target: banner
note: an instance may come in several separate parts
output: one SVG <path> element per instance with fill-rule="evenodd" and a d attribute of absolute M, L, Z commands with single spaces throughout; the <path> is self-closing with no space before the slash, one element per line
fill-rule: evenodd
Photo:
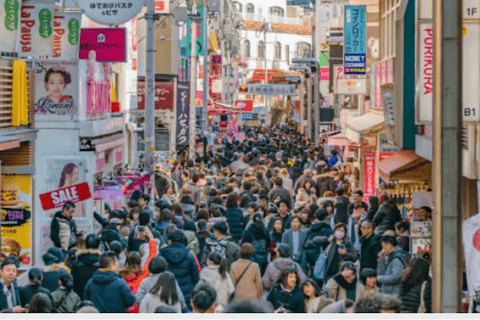
<path fill-rule="evenodd" d="M 126 28 L 82 28 L 80 32 L 80 42 L 78 58 L 84 60 L 88 59 L 90 51 L 96 51 L 96 62 L 127 62 L 127 51 Z"/>
<path fill-rule="evenodd" d="M 478 271 L 478 267 L 480 264 L 480 214 L 478 214 L 464 221 L 462 225 L 462 233 L 464 252 L 467 281 L 468 291 L 470 296 L 475 296 L 476 291 L 480 291 L 480 274 Z"/>
<path fill-rule="evenodd" d="M 345 12 L 344 16 L 345 22 L 344 24 L 345 28 L 344 33 L 344 72 L 346 75 L 359 74 L 364 75 L 366 72 L 366 27 L 367 23 L 366 18 L 366 6 L 345 6 Z"/>
<path fill-rule="evenodd" d="M 53 56 L 53 26 L 55 1 L 24 1 L 21 10 L 19 30 L 19 34 L 17 40 L 16 52 L 20 58 L 40 56 Z"/>
<path fill-rule="evenodd" d="M 75 203 L 86 200 L 90 199 L 92 197 L 88 183 L 84 181 L 84 183 L 79 184 L 52 191 L 42 194 L 39 196 L 44 210 L 48 210 L 56 208 L 61 208 L 65 203 L 69 201 Z"/>
<path fill-rule="evenodd" d="M 365 153 L 365 169 L 364 171 L 365 179 L 364 196 L 371 196 L 375 195 L 375 190 L 376 186 L 375 179 L 376 170 L 375 165 L 375 153 L 373 152 L 368 152 L 370 153 Z"/>
<path fill-rule="evenodd" d="M 28 269 L 31 265 L 31 227 L 32 205 L 32 180 L 30 175 L 1 175 L 1 217 L 2 221 L 1 236 L 1 253 L 7 256 L 15 256 L 19 258 L 21 264 L 20 269 Z"/>
<path fill-rule="evenodd" d="M 56 12 L 54 18 L 54 32 L 53 49 L 54 53 L 53 57 L 68 60 L 76 60 L 78 55 L 79 45 L 80 29 L 82 16 L 82 12 Z"/>
<path fill-rule="evenodd" d="M 296 96 L 297 94 L 295 85 L 284 85 L 264 84 L 251 84 L 253 85 L 248 85 L 247 90 L 249 95 L 277 95 Z"/>
<path fill-rule="evenodd" d="M 204 54 L 204 35 L 205 29 L 204 31 L 203 21 L 202 23 L 198 23 L 196 24 L 197 28 L 197 36 L 196 55 L 199 56 L 203 56 Z M 193 33 L 192 27 L 191 20 L 189 17 L 187 20 L 187 37 L 186 54 L 187 56 L 191 56 L 191 51 L 192 31 Z M 197 11 L 199 15 L 203 18 L 204 14 L 204 8 L 199 8 Z"/>
<path fill-rule="evenodd" d="M 42 60 L 37 62 L 37 70 L 35 74 L 35 99 L 36 103 L 35 114 L 35 121 L 70 121 L 75 120 L 78 116 L 79 85 L 78 81 L 78 64 L 74 61 L 52 61 Z"/>
<path fill-rule="evenodd" d="M 169 110 L 173 111 L 174 107 L 174 84 L 169 82 L 155 82 L 155 96 L 154 100 L 155 106 L 155 110 Z M 139 81 L 137 85 L 137 103 L 138 109 L 145 109 L 145 81 Z"/>
<path fill-rule="evenodd" d="M 242 108 L 241 112 L 253 112 L 253 101 L 251 100 L 236 100 L 235 103 L 235 107 L 240 108 Z"/>
<path fill-rule="evenodd" d="M 420 26 L 419 38 L 420 46 L 418 62 L 417 77 L 417 99 L 418 121 L 422 123 L 425 122 L 431 122 L 433 114 L 433 46 L 433 28 L 431 23 L 423 24 L 423 22 Z"/>
<path fill-rule="evenodd" d="M 21 4 L 22 0 L 0 0 L 0 43 L 1 51 L 6 52 L 15 52 L 15 48 L 17 40 L 17 35 L 19 23 L 20 16 L 20 12 Z"/>
<path fill-rule="evenodd" d="M 189 99 L 190 95 L 190 87 L 188 82 L 177 82 L 176 113 L 177 118 L 176 127 L 176 145 L 188 145 L 189 141 L 189 127 L 190 107 L 190 103 Z"/>

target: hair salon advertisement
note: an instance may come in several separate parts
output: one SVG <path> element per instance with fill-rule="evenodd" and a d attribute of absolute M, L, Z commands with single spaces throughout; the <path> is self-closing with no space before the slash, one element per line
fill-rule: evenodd
<path fill-rule="evenodd" d="M 56 121 L 75 121 L 78 117 L 78 94 L 79 90 L 78 71 L 78 63 L 74 61 L 49 61 L 43 60 L 37 62 L 35 80 L 35 99 L 36 103 L 35 112 L 35 121 L 43 121 L 47 122 Z"/>

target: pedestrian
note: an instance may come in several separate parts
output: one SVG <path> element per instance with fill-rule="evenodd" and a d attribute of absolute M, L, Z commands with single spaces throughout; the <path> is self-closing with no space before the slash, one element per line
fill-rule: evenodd
<path fill-rule="evenodd" d="M 350 203 L 348 207 L 348 213 L 351 217 L 357 205 L 361 205 L 364 209 L 366 211 L 368 210 L 368 206 L 363 201 L 363 192 L 360 190 L 358 190 L 354 192 L 353 197 L 353 203 Z"/>
<path fill-rule="evenodd" d="M 200 252 L 200 248 L 199 241 L 196 236 L 196 225 L 194 219 L 190 219 L 185 222 L 183 232 L 184 233 L 187 240 L 187 246 L 197 257 L 198 259 L 198 255 Z"/>
<path fill-rule="evenodd" d="M 206 245 L 202 257 L 201 265 L 204 267 L 208 265 L 207 264 L 208 258 L 210 254 L 215 251 L 219 252 L 221 256 L 225 256 L 227 264 L 227 269 L 230 270 L 232 263 L 236 261 L 239 257 L 239 247 L 237 243 L 231 237 L 227 235 L 229 225 L 225 221 L 220 221 L 214 224 L 213 229 L 214 240 L 206 238 Z"/>
<path fill-rule="evenodd" d="M 316 178 L 316 185 L 317 195 L 318 197 L 322 197 L 326 191 L 335 191 L 335 183 L 333 178 L 331 174 L 332 174 L 332 169 L 327 167 L 327 168 L 322 169 L 322 173 L 318 176 Z"/>
<path fill-rule="evenodd" d="M 327 282 L 326 287 L 325 287 L 329 294 L 329 297 L 336 301 L 347 299 L 354 301 L 360 298 L 364 291 L 364 286 L 361 284 L 356 275 L 356 267 L 354 263 L 347 261 L 341 267 L 338 274 L 337 274 Z"/>
<path fill-rule="evenodd" d="M 27 310 L 21 307 L 21 301 L 18 287 L 16 281 L 18 264 L 19 264 L 17 259 L 12 257 L 8 257 L 0 264 L 0 312 L 6 312 L 21 313 Z"/>
<path fill-rule="evenodd" d="M 264 222 L 260 213 L 255 213 L 253 217 L 252 223 L 245 232 L 242 239 L 242 243 L 250 243 L 253 245 L 254 249 L 253 261 L 257 263 L 260 267 L 261 273 L 263 275 L 267 267 L 268 263 L 268 250 L 271 244 L 271 240 L 270 235 L 265 226 Z"/>
<path fill-rule="evenodd" d="M 398 246 L 403 250 L 407 252 L 410 252 L 410 235 L 409 237 L 410 224 L 407 220 L 403 220 L 401 221 L 396 223 L 395 225 L 395 229 L 397 238 Z"/>
<path fill-rule="evenodd" d="M 163 209 L 157 217 L 155 224 L 155 228 L 162 236 L 166 233 L 164 233 L 166 227 L 170 224 L 171 224 L 174 216 L 172 211 L 168 209 Z"/>
<path fill-rule="evenodd" d="M 292 199 L 291 195 L 289 191 L 283 187 L 283 179 L 280 177 L 275 177 L 273 180 L 274 187 L 270 190 L 268 194 L 269 200 L 271 202 L 278 196 L 280 196 L 282 200 L 286 202 L 287 206 L 287 210 L 291 208 L 292 208 Z"/>
<path fill-rule="evenodd" d="M 354 313 L 354 308 L 355 302 L 351 300 L 347 299 L 345 300 L 341 300 L 337 302 L 335 302 L 325 307 L 321 310 L 321 313 Z"/>
<path fill-rule="evenodd" d="M 332 299 L 326 298 L 324 294 L 322 293 L 315 280 L 309 278 L 302 283 L 302 289 L 305 296 L 306 297 L 305 302 L 305 313 L 320 313 L 323 308 L 335 301 Z"/>
<path fill-rule="evenodd" d="M 364 268 L 360 273 L 360 280 L 363 285 L 364 285 L 365 289 L 365 293 L 378 293 L 379 289 L 377 285 L 377 273 L 375 269 L 368 268 Z"/>
<path fill-rule="evenodd" d="M 233 283 L 235 287 L 234 298 L 235 301 L 246 300 L 257 300 L 261 298 L 263 294 L 260 269 L 259 265 L 251 260 L 251 259 L 254 254 L 254 247 L 249 243 L 243 243 L 240 249 L 240 258 L 232 264 L 230 274 Z"/>
<path fill-rule="evenodd" d="M 287 201 L 283 199 L 281 199 L 278 204 L 278 214 L 273 217 L 274 218 L 281 217 L 283 220 L 284 229 L 290 229 L 290 220 L 292 216 L 288 211 L 289 209 L 289 205 Z M 271 219 L 270 222 L 268 229 L 270 229 L 273 222 L 273 219 Z"/>
<path fill-rule="evenodd" d="M 402 220 L 400 213 L 394 200 L 390 199 L 390 197 L 386 195 L 381 196 L 382 203 L 380 207 L 373 220 L 375 228 L 379 228 L 380 235 L 382 234 L 387 230 L 393 230 L 396 223 Z"/>
<path fill-rule="evenodd" d="M 293 216 L 290 221 L 291 229 L 285 231 L 282 237 L 282 243 L 288 245 L 292 253 L 292 257 L 293 261 L 297 262 L 304 270 L 307 264 L 304 247 L 308 231 L 304 229 L 300 229 L 302 225 L 299 216 Z"/>
<path fill-rule="evenodd" d="M 44 293 L 40 292 L 38 292 L 33 296 L 28 309 L 28 313 L 50 313 L 52 309 L 52 303 L 50 297 Z"/>
<path fill-rule="evenodd" d="M 150 195 L 146 194 L 142 194 L 138 199 L 138 203 L 140 207 L 142 212 L 145 212 L 149 214 L 149 218 L 153 220 L 155 219 L 155 217 L 156 213 L 154 209 L 150 204 L 151 199 Z"/>
<path fill-rule="evenodd" d="M 76 223 L 73 219 L 73 214 L 75 211 L 75 204 L 69 201 L 67 201 L 63 206 L 61 211 L 56 212 L 51 222 L 50 235 L 55 247 L 59 248 L 66 254 L 70 248 L 74 247 L 77 243 L 77 237 L 82 235 L 82 233 L 77 231 Z"/>
<path fill-rule="evenodd" d="M 369 197 L 369 207 L 367 215 L 367 219 L 371 221 L 373 221 L 374 217 L 377 212 L 379 208 L 379 201 L 378 197 L 374 196 L 370 196 L 372 197 Z"/>
<path fill-rule="evenodd" d="M 297 271 L 293 268 L 284 268 L 279 279 L 268 295 L 266 299 L 268 301 L 272 304 L 275 310 L 275 313 L 282 313 L 286 312 L 293 313 L 305 313 L 305 298 L 299 283 L 300 283 Z"/>
<path fill-rule="evenodd" d="M 191 293 L 191 306 L 194 313 L 214 313 L 215 309 L 215 302 L 217 299 L 217 295 L 215 290 L 212 286 L 205 282 L 201 282 L 196 285 L 193 289 Z"/>
<path fill-rule="evenodd" d="M 238 206 L 239 199 L 237 193 L 232 193 L 228 195 L 226 203 L 227 211 L 225 215 L 233 239 L 237 244 L 242 237 L 244 227 L 243 216 L 243 212 Z"/>
<path fill-rule="evenodd" d="M 86 249 L 78 251 L 76 255 L 76 259 L 71 265 L 71 274 L 73 278 L 74 287 L 74 291 L 81 297 L 83 297 L 83 292 L 86 284 L 91 278 L 95 272 L 99 267 L 98 263 L 101 255 L 101 251 L 99 250 L 100 244 L 100 239 L 97 234 L 91 234 L 87 235 L 85 243 Z"/>
<path fill-rule="evenodd" d="M 142 300 L 140 306 L 140 313 L 153 313 L 160 306 L 165 306 L 173 308 L 177 313 L 181 313 L 182 310 L 177 289 L 176 281 L 174 274 L 168 271 L 165 271 L 159 275 L 158 280 L 150 291 L 146 295 Z"/>
<path fill-rule="evenodd" d="M 379 252 L 378 259 L 377 274 L 378 272 L 377 280 L 380 285 L 380 291 L 383 293 L 399 296 L 401 291 L 401 277 L 408 264 L 410 258 L 409 254 L 398 247 L 396 237 L 392 236 L 384 236 L 381 241 L 382 251 Z"/>
<path fill-rule="evenodd" d="M 361 236 L 360 241 L 361 245 L 360 256 L 360 271 L 361 271 L 367 268 L 370 268 L 377 271 L 377 262 L 378 254 L 382 249 L 380 236 L 374 234 L 373 226 L 373 222 L 369 220 L 364 220 L 360 222 L 360 230 Z"/>
<path fill-rule="evenodd" d="M 128 251 L 139 251 L 142 244 L 148 242 L 148 238 L 147 238 L 145 233 L 147 228 L 149 229 L 152 234 L 154 234 L 154 230 L 150 225 L 150 214 L 145 211 L 141 211 L 139 218 L 139 225 L 132 229 L 129 235 L 128 240 Z"/>
<path fill-rule="evenodd" d="M 412 262 L 410 267 L 405 270 L 401 277 L 401 286 L 400 297 L 402 301 L 402 313 L 432 313 L 432 286 L 431 279 L 429 275 L 429 271 L 430 267 L 428 261 L 422 258 L 415 258 Z"/>
<path fill-rule="evenodd" d="M 200 178 L 198 174 L 199 173 L 193 173 L 191 176 L 190 180 L 183 185 L 181 192 L 182 193 L 185 191 L 189 191 L 192 196 L 194 204 L 198 204 L 201 200 L 201 191 L 197 184 Z M 188 176 L 187 174 L 187 178 L 188 180 Z"/>
<path fill-rule="evenodd" d="M 74 284 L 73 279 L 71 275 L 67 273 L 60 275 L 59 282 L 59 288 L 52 293 L 53 299 L 53 306 L 57 313 L 75 313 L 79 308 L 80 304 L 82 300 L 78 294 L 74 292 Z"/>
<path fill-rule="evenodd" d="M 49 290 L 51 292 L 55 291 L 58 287 L 58 280 L 61 274 L 69 272 L 63 262 L 65 257 L 63 252 L 59 248 L 55 247 L 51 247 L 42 257 L 42 259 L 45 265 L 42 270 L 43 274 L 42 286 Z"/>
<path fill-rule="evenodd" d="M 203 260 L 203 253 L 206 246 L 206 240 L 208 239 L 212 240 L 213 235 L 211 233 L 208 229 L 207 225 L 207 221 L 203 219 L 201 219 L 197 221 L 196 226 L 196 236 L 198 240 L 199 244 L 199 253 L 197 256 L 200 262 L 201 261 Z"/>
<path fill-rule="evenodd" d="M 135 298 L 127 284 L 118 273 L 119 269 L 118 264 L 118 260 L 113 252 L 106 252 L 101 255 L 99 261 L 100 269 L 96 271 L 85 287 L 83 299 L 93 301 L 100 313 L 124 313 L 128 307 L 132 306 L 135 302 Z"/>
<path fill-rule="evenodd" d="M 226 260 L 217 252 L 213 252 L 209 254 L 208 262 L 208 266 L 203 269 L 200 275 L 200 280 L 209 284 L 215 288 L 217 294 L 217 298 L 216 302 L 225 307 L 228 303 L 231 297 L 235 290 L 232 280 L 230 276 L 227 271 L 227 267 Z"/>
<path fill-rule="evenodd" d="M 49 296 L 50 299 L 52 299 L 52 295 L 50 291 L 42 286 L 43 274 L 42 270 L 38 268 L 31 268 L 28 272 L 29 281 L 30 281 L 29 285 L 19 288 L 20 299 L 22 307 L 26 308 L 30 303 L 34 295 L 39 292 L 44 293 Z"/>
<path fill-rule="evenodd" d="M 276 218 L 272 218 L 271 222 L 270 235 L 271 239 L 276 247 L 282 242 L 282 239 L 284 231 L 284 220 L 280 217 L 274 217 Z"/>

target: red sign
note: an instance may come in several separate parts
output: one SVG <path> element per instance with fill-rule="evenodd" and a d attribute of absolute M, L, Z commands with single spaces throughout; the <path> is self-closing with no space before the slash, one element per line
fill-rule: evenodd
<path fill-rule="evenodd" d="M 89 187 L 88 182 L 83 183 L 71 186 L 56 190 L 46 193 L 40 195 L 40 199 L 44 210 L 48 210 L 62 207 L 68 200 L 74 203 L 86 200 L 92 197 Z"/>
<path fill-rule="evenodd" d="M 173 111 L 174 103 L 173 105 L 174 97 L 174 84 L 165 82 L 155 82 L 155 110 L 161 110 L 168 109 Z M 138 103 L 138 109 L 145 109 L 145 82 L 138 82 L 138 91 L 137 95 Z"/>
<path fill-rule="evenodd" d="M 91 28 L 89 29 L 81 29 L 80 35 L 79 58 L 84 60 L 88 59 L 90 51 L 96 51 L 96 62 L 126 62 L 127 58 L 126 29 L 122 28 Z"/>
<path fill-rule="evenodd" d="M 364 195 L 368 195 L 371 196 L 375 195 L 375 189 L 376 185 L 375 180 L 375 154 L 374 152 L 370 152 L 365 154 L 365 165 L 364 169 L 365 173 L 364 174 L 365 180 Z"/>
<path fill-rule="evenodd" d="M 253 112 L 253 101 L 251 100 L 236 100 L 235 102 L 235 106 L 238 108 L 242 108 L 241 112 Z"/>
<path fill-rule="evenodd" d="M 135 53 L 138 49 L 138 18 L 136 17 L 132 19 L 132 49 Z"/>
<path fill-rule="evenodd" d="M 320 70 L 320 80 L 323 81 L 329 81 L 330 79 L 330 68 L 328 67 L 321 67 Z"/>
<path fill-rule="evenodd" d="M 393 153 L 379 153 L 379 161 L 381 161 L 395 154 Z"/>

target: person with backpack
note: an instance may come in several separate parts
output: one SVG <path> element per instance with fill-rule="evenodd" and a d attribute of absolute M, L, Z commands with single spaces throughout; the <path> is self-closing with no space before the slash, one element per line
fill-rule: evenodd
<path fill-rule="evenodd" d="M 213 251 L 219 252 L 222 257 L 224 256 L 226 260 L 227 264 L 227 269 L 230 270 L 231 264 L 239 258 L 239 247 L 237 243 L 229 236 L 227 236 L 228 229 L 228 225 L 225 221 L 220 221 L 215 223 L 213 227 L 213 232 L 215 240 L 206 239 L 206 245 L 203 254 L 201 264 L 202 268 L 203 267 L 207 266 L 208 257 Z"/>
<path fill-rule="evenodd" d="M 384 236 L 381 241 L 382 249 L 378 255 L 377 275 L 377 280 L 380 286 L 380 292 L 387 294 L 395 295 L 399 296 L 401 292 L 401 277 L 404 271 L 408 266 L 410 255 L 409 253 L 404 251 L 399 247 L 397 245 L 397 241 L 395 236 Z"/>
<path fill-rule="evenodd" d="M 324 209 L 320 209 L 316 211 L 314 218 L 313 223 L 307 232 L 304 244 L 305 263 L 309 265 L 311 269 L 314 267 L 320 253 L 326 249 L 327 245 L 318 247 L 314 242 L 314 238 L 321 236 L 324 237 L 328 237 L 332 235 L 333 231 L 331 227 L 328 222 L 329 216 L 328 212 Z"/>
<path fill-rule="evenodd" d="M 244 242 L 240 248 L 240 259 L 232 264 L 230 274 L 232 280 L 235 287 L 234 297 L 234 301 L 251 300 L 257 300 L 261 299 L 263 295 L 260 268 L 258 264 L 252 261 L 252 257 L 254 254 L 254 248 L 252 244 Z"/>
<path fill-rule="evenodd" d="M 302 224 L 299 216 L 293 216 L 290 221 L 291 228 L 284 233 L 282 237 L 282 242 L 290 247 L 292 253 L 292 257 L 293 261 L 299 263 L 301 267 L 305 270 L 306 266 L 306 260 L 305 256 L 304 245 L 306 238 L 307 234 L 307 230 L 301 228 Z"/>
<path fill-rule="evenodd" d="M 59 276 L 59 288 L 52 293 L 53 299 L 53 305 L 58 313 L 75 313 L 78 309 L 82 300 L 73 290 L 74 287 L 73 278 L 70 274 L 66 273 Z"/>
<path fill-rule="evenodd" d="M 244 226 L 243 212 L 238 205 L 239 198 L 236 193 L 232 193 L 227 196 L 226 204 L 227 210 L 225 214 L 230 230 L 233 239 L 237 244 L 242 237 Z"/>
<path fill-rule="evenodd" d="M 257 263 L 260 267 L 261 272 L 262 276 L 264 274 L 268 264 L 268 248 L 270 247 L 271 241 L 270 235 L 265 226 L 264 222 L 260 213 L 254 213 L 252 223 L 245 232 L 243 236 L 242 243 L 250 243 L 253 245 L 254 249 L 253 261 Z"/>

